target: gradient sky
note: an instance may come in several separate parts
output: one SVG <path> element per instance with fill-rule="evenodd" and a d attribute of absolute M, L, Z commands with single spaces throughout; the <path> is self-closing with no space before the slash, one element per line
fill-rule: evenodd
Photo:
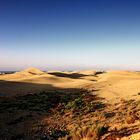
<path fill-rule="evenodd" d="M 85 69 L 115 69 L 136 70 L 140 70 L 140 0 L 0 0 L 0 70 L 18 70 L 30 67 L 36 67 L 45 70 L 62 70 Z"/>

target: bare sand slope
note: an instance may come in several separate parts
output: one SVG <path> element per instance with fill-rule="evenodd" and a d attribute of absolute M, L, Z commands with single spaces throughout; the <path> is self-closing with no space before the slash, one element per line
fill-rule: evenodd
<path fill-rule="evenodd" d="M 126 97 L 128 98 L 133 96 L 133 98 L 136 97 L 137 99 L 138 94 L 140 91 L 140 73 L 136 72 L 120 71 L 113 71 L 109 72 L 102 74 L 98 76 L 98 80 L 94 85 L 98 91 L 97 93 L 102 97 L 109 99 L 120 98 Z"/>

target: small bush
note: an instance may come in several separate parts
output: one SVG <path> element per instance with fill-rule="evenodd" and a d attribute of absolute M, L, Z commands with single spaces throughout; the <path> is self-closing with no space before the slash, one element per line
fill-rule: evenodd
<path fill-rule="evenodd" d="M 82 109 L 83 108 L 85 104 L 83 100 L 80 98 L 78 98 L 73 101 L 68 102 L 67 106 L 66 104 L 66 109 L 75 109 L 73 110 L 78 109 Z"/>

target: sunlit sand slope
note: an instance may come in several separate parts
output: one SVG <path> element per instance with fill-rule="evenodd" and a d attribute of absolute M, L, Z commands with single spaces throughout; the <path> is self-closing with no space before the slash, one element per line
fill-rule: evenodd
<path fill-rule="evenodd" d="M 140 73 L 136 72 L 119 71 L 112 71 L 110 72 L 109 72 L 102 74 L 98 76 L 98 80 L 94 85 L 98 91 L 98 93 L 99 95 L 108 99 L 111 99 L 124 97 L 128 97 L 128 98 L 133 96 L 133 97 L 137 96 L 140 91 Z"/>

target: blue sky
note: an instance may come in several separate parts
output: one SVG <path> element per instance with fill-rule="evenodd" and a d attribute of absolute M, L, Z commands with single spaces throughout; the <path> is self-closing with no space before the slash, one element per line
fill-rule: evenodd
<path fill-rule="evenodd" d="M 87 69 L 115 69 L 136 70 L 140 69 L 140 19 L 140 1 L 136 0 L 1 0 L 0 3 L 0 70 L 18 70 L 30 67 L 36 67 L 45 70 L 64 70 Z"/>

